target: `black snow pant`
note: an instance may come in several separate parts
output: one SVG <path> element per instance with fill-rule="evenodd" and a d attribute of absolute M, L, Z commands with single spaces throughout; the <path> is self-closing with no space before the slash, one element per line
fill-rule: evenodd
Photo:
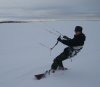
<path fill-rule="evenodd" d="M 73 51 L 73 49 L 69 47 L 68 47 L 66 48 L 65 48 L 63 52 L 58 56 L 55 58 L 51 66 L 51 69 L 55 70 L 59 67 L 63 67 L 61 68 L 65 67 L 63 65 L 63 61 L 69 58 L 70 56 Z"/>

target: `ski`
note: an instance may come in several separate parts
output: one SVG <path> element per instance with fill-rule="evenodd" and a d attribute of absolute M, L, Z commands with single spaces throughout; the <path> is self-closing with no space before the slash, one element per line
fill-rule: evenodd
<path fill-rule="evenodd" d="M 63 68 L 65 69 L 61 69 L 54 71 L 48 70 L 43 73 L 38 74 L 34 75 L 34 76 L 36 80 L 40 80 L 47 77 L 48 76 L 52 73 L 56 73 L 56 71 L 65 71 L 69 69 L 67 68 Z"/>
<path fill-rule="evenodd" d="M 44 78 L 46 78 L 47 75 L 50 75 L 50 70 L 48 70 L 43 73 L 34 75 L 36 80 L 40 80 Z"/>
<path fill-rule="evenodd" d="M 43 73 L 41 74 L 34 75 L 37 80 L 39 80 L 43 78 L 45 78 L 45 74 Z"/>

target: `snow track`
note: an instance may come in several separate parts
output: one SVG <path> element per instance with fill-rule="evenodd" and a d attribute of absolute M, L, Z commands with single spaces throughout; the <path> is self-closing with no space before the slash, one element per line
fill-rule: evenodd
<path fill-rule="evenodd" d="M 99 29 L 100 25 L 100 21 L 52 21 L 50 22 L 38 22 L 26 23 L 22 23 L 0 24 L 0 87 L 55 87 L 99 87 L 100 85 L 100 71 L 99 67 L 100 61 L 100 47 L 99 49 L 100 42 L 99 37 L 100 39 L 100 31 Z M 71 61 L 69 60 L 64 61 L 64 65 L 69 68 L 71 68 L 70 70 L 63 72 L 58 72 L 45 79 L 39 80 L 41 81 L 34 80 L 34 75 L 37 73 L 41 73 L 45 71 L 46 70 L 50 69 L 50 63 L 51 65 L 53 59 L 60 53 L 61 53 L 66 46 L 63 45 L 59 43 L 52 52 L 50 57 L 50 51 L 44 47 L 39 44 L 39 42 L 46 44 L 47 46 L 52 47 L 56 42 L 57 36 L 55 36 L 45 31 L 46 29 L 50 29 L 51 30 L 56 29 L 63 34 L 72 37 L 74 33 L 74 27 L 78 25 L 83 26 L 84 30 L 83 32 L 86 34 L 87 38 L 85 45 L 81 52 L 75 57 L 73 58 L 73 62 L 69 62 Z"/>

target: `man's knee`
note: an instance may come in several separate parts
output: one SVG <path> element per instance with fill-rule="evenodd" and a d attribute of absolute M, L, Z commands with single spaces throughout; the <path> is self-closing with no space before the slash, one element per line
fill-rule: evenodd
<path fill-rule="evenodd" d="M 68 47 L 64 49 L 64 54 L 68 55 L 70 50 L 69 51 L 69 47 Z"/>
<path fill-rule="evenodd" d="M 54 63 L 58 64 L 60 61 L 58 58 L 56 58 L 52 61 L 54 61 Z"/>

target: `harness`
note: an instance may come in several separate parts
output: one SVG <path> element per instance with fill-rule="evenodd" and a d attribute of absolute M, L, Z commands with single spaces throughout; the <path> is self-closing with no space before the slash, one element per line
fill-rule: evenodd
<path fill-rule="evenodd" d="M 75 56 L 75 54 L 76 56 L 79 51 L 80 53 L 80 50 L 84 47 L 82 46 L 77 46 L 75 47 L 70 47 L 69 54 L 69 58 L 71 58 Z M 71 60 L 72 62 L 72 59 Z"/>

